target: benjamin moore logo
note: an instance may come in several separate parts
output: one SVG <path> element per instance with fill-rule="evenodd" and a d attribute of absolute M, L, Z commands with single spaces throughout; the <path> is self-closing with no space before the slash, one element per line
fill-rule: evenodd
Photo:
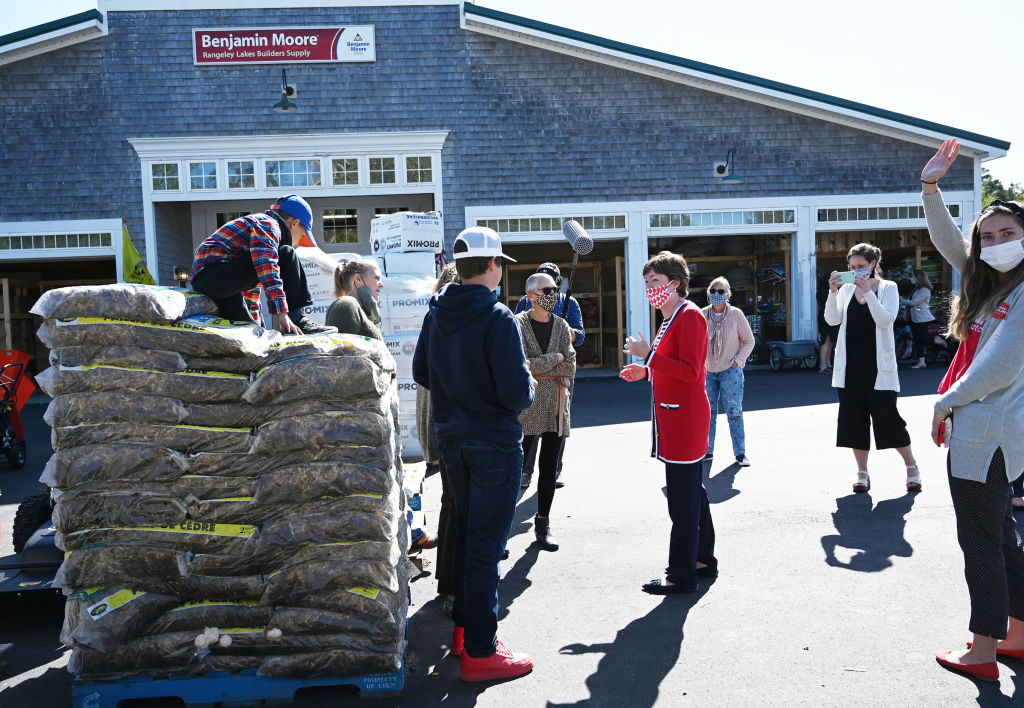
<path fill-rule="evenodd" d="M 361 35 L 357 33 L 355 36 L 354 41 L 358 42 L 362 42 L 363 41 Z"/>

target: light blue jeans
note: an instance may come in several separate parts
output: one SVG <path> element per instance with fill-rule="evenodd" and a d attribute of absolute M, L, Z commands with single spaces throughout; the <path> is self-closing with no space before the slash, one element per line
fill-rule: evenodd
<path fill-rule="evenodd" d="M 713 453 L 716 433 L 716 423 L 720 399 L 728 419 L 734 456 L 745 455 L 745 438 L 742 407 L 744 387 L 744 376 L 742 367 L 733 367 L 717 373 L 707 372 L 706 379 L 706 390 L 710 405 L 711 416 L 709 434 L 709 454 Z"/>

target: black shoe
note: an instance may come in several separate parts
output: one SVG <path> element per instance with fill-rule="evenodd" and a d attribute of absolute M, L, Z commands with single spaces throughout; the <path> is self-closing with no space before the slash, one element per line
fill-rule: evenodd
<path fill-rule="evenodd" d="M 696 573 L 698 577 L 702 577 L 717 578 L 719 574 L 717 566 L 709 566 L 700 567 L 696 569 Z"/>
<path fill-rule="evenodd" d="M 509 550 L 506 548 L 503 552 L 502 557 L 501 555 L 501 560 L 507 560 L 509 557 Z"/>
<path fill-rule="evenodd" d="M 642 590 L 647 593 L 657 595 L 662 595 L 682 593 L 691 593 L 695 592 L 699 589 L 696 585 L 691 588 L 676 584 L 668 585 L 664 584 L 663 580 L 659 578 L 651 581 L 642 585 Z"/>
<path fill-rule="evenodd" d="M 534 517 L 534 527 L 536 540 L 538 544 L 543 550 L 550 551 L 558 551 L 559 545 L 551 533 L 549 518 L 538 515 Z"/>
<path fill-rule="evenodd" d="M 751 465 L 750 461 L 746 455 L 735 455 L 736 464 L 741 467 L 747 467 Z"/>
<path fill-rule="evenodd" d="M 529 488 L 532 480 L 532 474 L 524 474 L 521 480 L 521 484 L 520 488 L 525 489 Z"/>
<path fill-rule="evenodd" d="M 555 485 L 554 485 L 556 489 L 560 489 L 564 487 L 565 483 L 559 480 L 556 480 Z"/>
<path fill-rule="evenodd" d="M 293 323 L 301 330 L 303 335 L 326 334 L 334 334 L 338 332 L 337 328 L 332 326 L 320 325 L 310 320 L 308 317 L 303 316 Z"/>

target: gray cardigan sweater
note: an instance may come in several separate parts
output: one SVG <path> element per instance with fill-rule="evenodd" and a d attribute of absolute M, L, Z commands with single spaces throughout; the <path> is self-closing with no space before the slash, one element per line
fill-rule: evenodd
<path fill-rule="evenodd" d="M 999 311 L 1002 316 L 991 314 L 987 317 L 974 358 L 966 372 L 936 401 L 935 410 L 945 414 L 952 413 L 954 424 L 950 440 L 951 474 L 958 478 L 983 482 L 987 477 L 988 467 L 997 448 L 1002 448 L 1008 480 L 1012 481 L 1024 472 L 1024 333 L 1024 283 L 1012 291 Z M 923 196 L 927 222 L 932 242 L 946 260 L 958 271 L 962 271 L 967 259 L 968 244 L 945 207 L 940 192 Z"/>

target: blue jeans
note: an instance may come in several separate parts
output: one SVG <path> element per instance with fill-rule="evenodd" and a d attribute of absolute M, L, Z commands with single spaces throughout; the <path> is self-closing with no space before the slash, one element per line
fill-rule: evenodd
<path fill-rule="evenodd" d="M 709 454 L 713 453 L 714 449 L 719 399 L 721 400 L 728 419 L 734 456 L 745 455 L 745 437 L 742 410 L 744 387 L 744 376 L 742 367 L 732 367 L 721 372 L 714 373 L 709 371 L 706 376 L 706 390 L 710 406 L 711 415 L 709 433 Z"/>
<path fill-rule="evenodd" d="M 495 653 L 498 607 L 499 562 L 504 551 L 514 517 L 521 480 L 523 458 L 521 446 L 506 446 L 483 440 L 460 440 L 440 443 L 440 451 L 450 479 L 456 517 L 455 549 L 453 567 L 454 602 L 452 616 L 456 625 L 465 627 L 465 648 L 470 656 L 481 658 L 491 656 Z"/>

